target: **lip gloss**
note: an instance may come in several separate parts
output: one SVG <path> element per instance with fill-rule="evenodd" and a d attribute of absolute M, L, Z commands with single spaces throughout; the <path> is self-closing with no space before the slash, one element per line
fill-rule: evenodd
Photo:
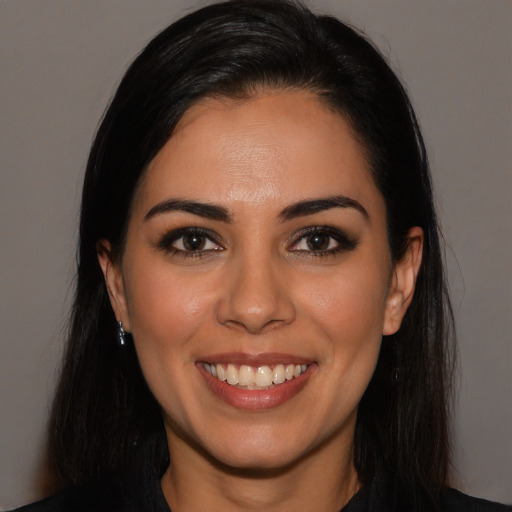
<path fill-rule="evenodd" d="M 268 409 L 280 406 L 297 395 L 303 389 L 314 370 L 315 365 L 310 365 L 305 373 L 300 376 L 276 385 L 268 389 L 260 390 L 252 390 L 235 387 L 210 375 L 201 363 L 197 363 L 196 366 L 201 373 L 212 393 L 223 401 L 236 408 L 255 411 Z"/>

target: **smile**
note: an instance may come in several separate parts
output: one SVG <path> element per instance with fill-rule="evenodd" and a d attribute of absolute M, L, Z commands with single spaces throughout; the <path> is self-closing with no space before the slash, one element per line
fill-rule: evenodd
<path fill-rule="evenodd" d="M 276 386 L 299 377 L 306 372 L 308 368 L 308 364 L 283 364 L 254 366 L 216 363 L 205 363 L 202 364 L 207 373 L 219 380 L 239 389 L 254 390 L 265 390 L 274 388 Z"/>
<path fill-rule="evenodd" d="M 318 363 L 312 360 L 287 354 L 271 353 L 247 354 L 233 352 L 221 354 L 211 355 L 196 362 L 196 366 L 204 378 L 207 386 L 211 393 L 222 401 L 235 408 L 253 411 L 262 411 L 281 406 L 293 399 L 306 387 L 310 379 L 316 372 L 318 368 Z"/>

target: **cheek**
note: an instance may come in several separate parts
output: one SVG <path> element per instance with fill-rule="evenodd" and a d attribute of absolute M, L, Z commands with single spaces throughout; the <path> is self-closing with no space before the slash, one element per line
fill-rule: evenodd
<path fill-rule="evenodd" d="M 308 288 L 301 293 L 304 298 L 303 307 L 305 313 L 321 332 L 319 338 L 324 340 L 324 354 L 327 354 L 327 365 L 329 372 L 325 377 L 354 390 L 355 394 L 362 394 L 373 373 L 378 357 L 382 338 L 387 290 L 387 285 L 383 280 L 381 272 L 373 271 L 367 267 L 363 269 L 352 269 L 332 275 L 327 279 L 313 281 Z"/>
<path fill-rule="evenodd" d="M 210 322 L 214 309 L 212 295 L 205 284 L 192 279 L 169 273 L 168 269 L 152 265 L 150 270 L 130 274 L 130 281 L 126 283 L 128 302 L 128 310 L 135 347 L 142 371 L 153 394 L 164 411 L 170 411 L 183 418 L 187 418 L 187 409 L 184 404 L 193 402 L 195 389 L 194 383 L 189 382 L 190 366 L 194 361 L 195 340 L 199 330 Z"/>
<path fill-rule="evenodd" d="M 303 298 L 302 305 L 303 317 L 309 326 L 315 326 L 307 333 L 321 342 L 318 353 L 320 357 L 320 370 L 317 375 L 317 388 L 323 390 L 315 399 L 324 406 L 318 408 L 320 422 L 333 431 L 356 414 L 357 407 L 373 375 L 380 351 L 387 288 L 378 267 L 367 266 L 363 270 L 356 265 L 350 267 L 320 279 L 308 280 L 309 285 L 299 292 Z"/>
<path fill-rule="evenodd" d="M 387 292 L 387 287 L 382 278 L 382 273 L 368 271 L 363 268 L 359 271 L 348 271 L 330 275 L 325 278 L 312 281 L 301 293 L 303 299 L 303 305 L 311 316 L 317 318 L 319 324 L 324 326 L 332 335 L 335 339 L 342 338 L 348 339 L 359 338 L 356 334 L 375 332 L 381 335 L 383 326 Z"/>
<path fill-rule="evenodd" d="M 208 316 L 212 315 L 214 299 L 207 286 L 200 286 L 197 279 L 177 276 L 168 272 L 153 267 L 150 271 L 134 273 L 130 282 L 126 283 L 126 288 L 128 300 L 128 310 L 132 332 L 138 348 L 151 344 L 152 348 L 158 347 L 166 351 L 172 351 L 184 344 L 193 337 Z"/>

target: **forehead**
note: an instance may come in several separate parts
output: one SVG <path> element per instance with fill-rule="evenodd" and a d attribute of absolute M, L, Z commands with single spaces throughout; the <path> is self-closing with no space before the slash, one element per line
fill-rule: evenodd
<path fill-rule="evenodd" d="M 348 122 L 339 114 L 331 110 L 312 93 L 300 91 L 267 93 L 249 99 L 239 100 L 211 98 L 202 100 L 190 108 L 183 116 L 170 139 L 150 164 L 140 187 L 140 199 L 156 202 L 171 196 L 240 204 L 282 203 L 337 193 L 349 194 L 361 200 L 374 200 L 376 192 L 364 149 L 355 136 Z"/>

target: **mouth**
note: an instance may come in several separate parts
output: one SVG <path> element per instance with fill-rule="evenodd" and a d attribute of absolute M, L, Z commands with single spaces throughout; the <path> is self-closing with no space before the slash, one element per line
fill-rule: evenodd
<path fill-rule="evenodd" d="M 282 405 L 294 398 L 302 391 L 318 366 L 316 362 L 282 354 L 261 354 L 257 355 L 221 354 L 216 356 L 196 362 L 196 366 L 205 379 L 209 389 L 214 395 L 235 408 L 255 411 L 274 408 Z"/>
<path fill-rule="evenodd" d="M 284 383 L 298 378 L 308 370 L 309 364 L 280 363 L 273 365 L 268 365 L 254 366 L 203 362 L 203 367 L 207 373 L 221 382 L 225 382 L 229 385 L 239 389 L 252 390 L 266 390 L 271 389 Z"/>

